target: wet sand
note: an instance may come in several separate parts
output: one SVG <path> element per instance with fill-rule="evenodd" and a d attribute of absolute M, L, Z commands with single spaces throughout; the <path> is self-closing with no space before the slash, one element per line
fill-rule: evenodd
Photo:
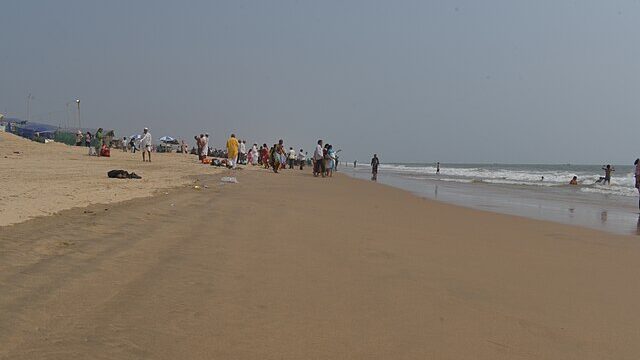
<path fill-rule="evenodd" d="M 187 185 L 153 197 L 69 210 L 0 228 L 0 359 L 374 359 L 635 359 L 640 353 L 639 281 L 640 247 L 635 238 L 453 206 L 422 199 L 401 190 L 340 175 L 329 180 L 313 178 L 309 172 L 289 171 L 277 175 L 264 171 L 237 170 L 238 184 L 219 185 L 219 176 L 201 176 L 201 191 Z"/>

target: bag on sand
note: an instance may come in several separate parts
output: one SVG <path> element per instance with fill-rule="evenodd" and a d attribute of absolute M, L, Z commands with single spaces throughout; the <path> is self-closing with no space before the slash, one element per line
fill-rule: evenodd
<path fill-rule="evenodd" d="M 109 178 L 130 179 L 141 179 L 141 177 L 133 172 L 130 173 L 124 170 L 112 170 L 108 172 L 108 176 Z"/>

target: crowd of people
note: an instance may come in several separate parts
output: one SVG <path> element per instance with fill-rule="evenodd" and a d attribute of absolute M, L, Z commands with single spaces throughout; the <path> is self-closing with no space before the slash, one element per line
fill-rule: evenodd
<path fill-rule="evenodd" d="M 209 133 L 204 132 L 198 135 L 194 136 L 195 146 L 190 152 L 197 155 L 202 163 L 219 165 L 234 169 L 239 165 L 261 166 L 276 173 L 284 169 L 295 169 L 304 170 L 305 166 L 313 166 L 313 176 L 332 177 L 338 166 L 339 162 L 338 153 L 331 144 L 325 144 L 322 140 L 318 140 L 313 156 L 309 157 L 307 152 L 302 148 L 297 151 L 291 145 L 287 150 L 282 139 L 270 147 L 265 143 L 260 147 L 256 142 L 248 149 L 245 140 L 238 140 L 235 134 L 231 134 L 227 141 L 224 149 L 211 148 Z M 110 156 L 111 139 L 106 140 L 103 128 L 99 128 L 93 135 L 90 131 L 83 134 L 79 129 L 76 135 L 76 146 L 86 146 L 89 150 L 90 155 L 103 156 Z M 149 129 L 145 127 L 142 135 L 129 138 L 125 137 L 117 141 L 124 152 L 130 151 L 133 153 L 142 152 L 142 162 L 151 162 L 151 155 L 153 151 L 153 139 Z M 178 153 L 189 153 L 187 144 L 183 141 L 179 143 Z"/>
<path fill-rule="evenodd" d="M 248 148 L 246 140 L 238 140 L 235 134 L 231 134 L 226 143 L 225 149 L 214 149 L 209 146 L 209 136 L 206 132 L 194 137 L 195 147 L 191 152 L 198 155 L 200 161 L 207 164 L 222 165 L 232 169 L 240 165 L 260 166 L 276 173 L 284 169 L 297 169 L 302 170 L 308 165 L 313 166 L 315 176 L 331 177 L 336 169 L 338 162 L 337 153 L 330 144 L 323 145 L 322 139 L 318 142 L 320 147 L 316 152 L 313 157 L 309 157 L 307 152 L 302 148 L 297 151 L 291 146 L 287 149 L 282 139 L 270 146 L 264 143 L 260 146 L 256 142 Z"/>

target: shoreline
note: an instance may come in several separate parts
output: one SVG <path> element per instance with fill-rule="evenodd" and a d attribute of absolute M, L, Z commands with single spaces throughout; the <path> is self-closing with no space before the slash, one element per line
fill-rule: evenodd
<path fill-rule="evenodd" d="M 532 219 L 564 224 L 598 230 L 620 235 L 640 235 L 640 217 L 634 207 L 638 205 L 628 198 L 620 199 L 616 196 L 597 194 L 582 193 L 573 189 L 558 189 L 551 187 L 532 188 L 523 186 L 490 184 L 484 183 L 465 183 L 437 180 L 411 175 L 405 175 L 392 172 L 380 172 L 378 178 L 378 182 L 409 191 L 417 196 L 462 207 L 508 215 L 514 215 Z M 351 177 L 366 180 L 369 176 L 368 169 L 364 168 L 354 172 L 353 168 L 343 167 L 341 171 Z"/>

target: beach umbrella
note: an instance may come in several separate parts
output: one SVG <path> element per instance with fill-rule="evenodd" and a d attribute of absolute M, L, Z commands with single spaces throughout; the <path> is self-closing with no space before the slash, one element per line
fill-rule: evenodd
<path fill-rule="evenodd" d="M 175 139 L 169 136 L 164 136 L 159 139 L 159 140 L 163 142 L 174 142 L 175 140 Z"/>

